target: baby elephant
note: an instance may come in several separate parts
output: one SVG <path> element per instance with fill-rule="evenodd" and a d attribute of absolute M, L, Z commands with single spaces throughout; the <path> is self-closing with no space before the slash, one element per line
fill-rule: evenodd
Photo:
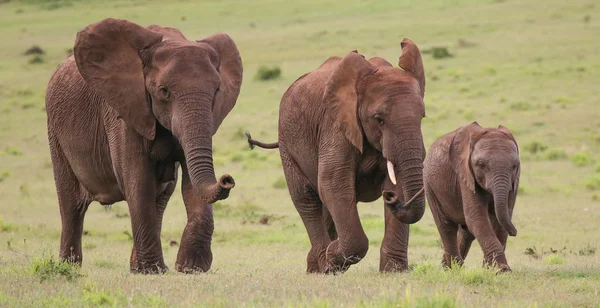
<path fill-rule="evenodd" d="M 443 264 L 449 268 L 452 262 L 462 264 L 474 239 L 477 239 L 484 253 L 484 264 L 497 267 L 502 271 L 510 271 L 504 252 L 508 235 L 516 236 L 517 232 L 511 220 L 517 194 L 520 172 L 520 163 L 517 143 L 508 128 L 500 126 L 496 129 L 481 127 L 476 121 L 439 138 L 431 147 L 424 163 L 425 192 L 435 221 L 442 239 L 444 250 Z"/>

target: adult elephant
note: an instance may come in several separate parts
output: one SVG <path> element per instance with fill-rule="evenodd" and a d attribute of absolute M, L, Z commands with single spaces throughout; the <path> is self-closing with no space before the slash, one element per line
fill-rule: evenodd
<path fill-rule="evenodd" d="M 227 198 L 235 183 L 232 177 L 226 174 L 216 181 L 212 159 L 212 136 L 236 102 L 242 81 L 242 63 L 235 43 L 225 34 L 217 34 L 199 41 L 188 41 L 179 30 L 155 25 L 145 28 L 125 20 L 106 19 L 88 26 L 77 34 L 74 53 L 61 64 L 49 82 L 46 95 L 48 134 L 62 223 L 60 259 L 82 263 L 81 241 L 84 216 L 89 205 L 93 200 L 105 205 L 124 200 L 128 203 L 133 232 L 133 247 L 130 263 L 131 272 L 156 273 L 166 271 L 160 240 L 162 215 L 177 181 L 178 166 L 182 167 L 182 192 L 188 218 L 177 258 L 176 269 L 182 272 L 207 271 L 213 262 L 210 246 L 213 229 L 212 202 Z"/>
<path fill-rule="evenodd" d="M 349 266 L 358 262 L 366 255 L 369 244 L 360 222 L 356 205 L 358 201 L 371 202 L 384 195 L 385 211 L 385 234 L 381 248 L 380 271 L 400 271 L 408 268 L 407 251 L 410 224 L 420 221 L 424 213 L 425 201 L 423 190 L 423 162 L 425 154 L 420 122 L 425 115 L 424 99 L 425 79 L 421 55 L 417 46 L 411 40 L 403 39 L 399 65 L 403 70 L 394 67 L 384 59 L 377 57 L 367 60 L 355 50 L 343 58 L 331 57 L 316 70 L 301 77 L 291 85 L 281 100 L 278 143 L 266 144 L 249 138 L 250 144 L 270 148 L 279 147 L 285 175 L 291 197 L 306 227 L 312 246 L 307 258 L 307 272 L 328 272 L 346 271 Z"/>

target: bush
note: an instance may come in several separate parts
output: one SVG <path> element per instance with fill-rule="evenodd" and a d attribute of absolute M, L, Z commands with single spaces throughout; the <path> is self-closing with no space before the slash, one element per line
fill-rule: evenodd
<path fill-rule="evenodd" d="M 555 150 L 551 150 L 546 153 L 545 158 L 548 160 L 554 161 L 555 160 L 562 160 L 567 158 L 567 155 L 565 151 L 561 149 L 553 149 Z"/>
<path fill-rule="evenodd" d="M 543 144 L 540 142 L 536 141 L 532 141 L 524 146 L 524 149 L 529 152 L 533 154 L 534 154 L 545 151 L 548 147 L 548 146 Z"/>
<path fill-rule="evenodd" d="M 261 66 L 260 66 L 257 72 L 256 77 L 257 80 L 265 81 L 279 78 L 281 74 L 281 70 L 279 66 L 275 66 L 271 67 L 263 65 Z"/>
<path fill-rule="evenodd" d="M 529 103 L 525 102 L 515 102 L 510 105 L 510 107 L 512 110 L 523 111 L 529 110 L 531 109 L 531 105 Z"/>
<path fill-rule="evenodd" d="M 544 263 L 549 264 L 556 265 L 563 264 L 565 261 L 564 257 L 558 254 L 552 254 L 544 258 Z"/>
<path fill-rule="evenodd" d="M 588 178 L 583 184 L 586 189 L 595 191 L 600 189 L 600 177 L 595 175 Z"/>
<path fill-rule="evenodd" d="M 29 59 L 28 63 L 31 64 L 40 64 L 45 62 L 45 59 L 41 56 L 38 55 L 34 57 L 30 59 Z"/>
<path fill-rule="evenodd" d="M 30 265 L 30 269 L 31 273 L 39 278 L 40 282 L 60 276 L 65 277 L 68 281 L 74 280 L 82 276 L 79 271 L 80 269 L 78 265 L 69 263 L 67 262 L 54 260 L 54 257 L 42 257 L 40 258 L 34 258 Z"/>
<path fill-rule="evenodd" d="M 45 51 L 40 47 L 36 45 L 32 46 L 32 47 L 25 51 L 24 55 L 34 55 L 32 54 L 40 55 L 45 54 Z"/>
<path fill-rule="evenodd" d="M 434 59 L 441 59 L 446 58 L 453 57 L 453 55 L 449 53 L 448 48 L 446 47 L 432 47 L 430 50 Z"/>
<path fill-rule="evenodd" d="M 581 152 L 577 153 L 571 157 L 571 161 L 577 166 L 586 166 L 594 163 L 593 159 L 588 153 L 584 152 Z"/>
<path fill-rule="evenodd" d="M 1 183 L 10 176 L 10 172 L 6 170 L 5 170 L 1 172 L 0 173 L 0 183 Z"/>

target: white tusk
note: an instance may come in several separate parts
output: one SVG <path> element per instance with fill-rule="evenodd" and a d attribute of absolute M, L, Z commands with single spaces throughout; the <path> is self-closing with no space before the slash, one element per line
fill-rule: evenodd
<path fill-rule="evenodd" d="M 387 168 L 389 177 L 391 181 L 395 186 L 397 182 L 395 175 L 394 166 L 392 162 L 388 160 L 387 163 Z"/>

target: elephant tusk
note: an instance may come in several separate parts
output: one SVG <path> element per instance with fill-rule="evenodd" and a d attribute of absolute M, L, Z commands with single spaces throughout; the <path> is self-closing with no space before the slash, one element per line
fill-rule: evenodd
<path fill-rule="evenodd" d="M 387 168 L 389 177 L 391 181 L 395 186 L 397 183 L 394 170 L 394 166 L 392 162 L 388 160 L 387 163 Z"/>

